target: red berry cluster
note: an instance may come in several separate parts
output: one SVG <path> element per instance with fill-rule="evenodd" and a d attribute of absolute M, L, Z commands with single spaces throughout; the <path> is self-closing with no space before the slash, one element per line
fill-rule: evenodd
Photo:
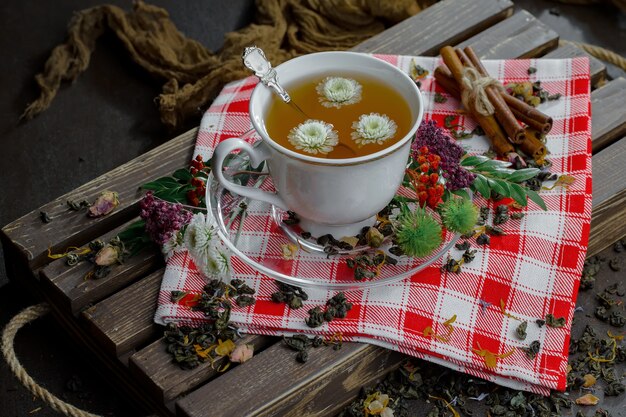
<path fill-rule="evenodd" d="M 417 169 L 408 171 L 413 185 L 416 191 L 418 200 L 421 207 L 427 205 L 434 210 L 440 202 L 444 192 L 444 188 L 443 184 L 439 183 L 439 167 L 441 159 L 438 155 L 431 153 L 427 146 L 423 146 L 418 149 L 416 161 L 418 165 Z"/>
<path fill-rule="evenodd" d="M 191 185 L 196 188 L 188 190 L 186 196 L 189 203 L 193 206 L 197 207 L 201 205 L 201 201 L 204 196 L 206 192 L 206 184 L 204 179 L 200 177 L 195 176 L 209 166 L 204 163 L 202 156 L 198 154 L 195 159 L 191 161 L 190 173 L 192 174 Z"/>

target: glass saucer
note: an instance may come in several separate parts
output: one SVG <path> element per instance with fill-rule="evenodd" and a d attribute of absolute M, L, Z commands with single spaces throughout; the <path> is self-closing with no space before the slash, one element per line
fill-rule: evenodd
<path fill-rule="evenodd" d="M 446 254 L 461 236 L 444 230 L 442 245 L 429 257 L 419 258 L 392 255 L 387 251 L 391 246 L 390 242 L 384 243 L 380 248 L 358 247 L 352 250 L 343 250 L 329 256 L 314 238 L 305 239 L 298 225 L 286 225 L 283 220 L 288 219 L 288 213 L 267 203 L 235 195 L 225 189 L 210 175 L 207 184 L 207 207 L 219 224 L 218 234 L 224 242 L 240 260 L 265 275 L 285 283 L 301 287 L 334 290 L 352 290 L 382 286 L 405 279 L 421 271 Z M 395 265 L 384 263 L 378 269 L 377 275 L 371 279 L 355 280 L 354 270 L 348 266 L 347 260 L 356 256 L 364 250 L 368 250 L 372 253 L 381 251 L 398 261 Z M 271 189 L 271 185 L 263 184 L 262 189 Z M 246 207 L 245 214 L 241 215 L 242 207 Z"/>

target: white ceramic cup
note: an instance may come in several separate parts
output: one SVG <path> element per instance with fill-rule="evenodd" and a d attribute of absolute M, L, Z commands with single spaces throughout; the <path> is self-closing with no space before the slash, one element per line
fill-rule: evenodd
<path fill-rule="evenodd" d="M 255 148 L 240 138 L 226 139 L 217 145 L 212 158 L 212 173 L 223 187 L 236 194 L 269 203 L 282 209 L 295 212 L 300 220 L 300 227 L 314 236 L 319 236 L 329 233 L 338 238 L 357 235 L 363 227 L 374 225 L 376 214 L 388 204 L 397 192 L 403 178 L 410 150 L 411 140 L 420 124 L 423 116 L 423 101 L 419 90 L 412 79 L 396 67 L 371 56 L 349 52 L 322 52 L 305 55 L 288 61 L 275 67 L 281 84 L 287 87 L 300 79 L 346 72 L 360 74 L 380 80 L 398 92 L 409 105 L 412 116 L 412 126 L 403 138 L 381 151 L 361 157 L 342 159 L 328 159 L 296 153 L 276 143 L 267 133 L 265 122 L 274 94 L 269 88 L 261 84 L 256 87 L 251 97 L 249 111 L 254 129 L 263 139 Z M 257 166 L 265 159 L 277 193 L 269 193 L 256 188 L 239 185 L 229 181 L 223 175 L 223 163 L 228 154 L 237 150 L 247 153 L 253 166 Z"/>

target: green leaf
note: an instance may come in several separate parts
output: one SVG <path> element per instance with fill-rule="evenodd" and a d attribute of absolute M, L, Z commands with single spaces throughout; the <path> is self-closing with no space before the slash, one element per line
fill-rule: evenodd
<path fill-rule="evenodd" d="M 540 171 L 539 169 L 535 168 L 524 168 L 526 169 L 521 169 L 513 172 L 507 179 L 509 182 L 519 183 L 532 178 L 536 176 Z"/>
<path fill-rule="evenodd" d="M 180 183 L 176 179 L 172 177 L 163 177 L 145 184 L 140 188 L 147 190 L 159 191 L 169 189 L 175 187 L 179 187 Z"/>
<path fill-rule="evenodd" d="M 190 171 L 186 168 L 182 168 L 177 170 L 173 173 L 173 177 L 176 179 L 180 181 L 186 182 L 190 181 L 193 177 Z"/>
<path fill-rule="evenodd" d="M 463 166 L 475 166 L 489 159 L 488 157 L 480 155 L 475 155 L 471 156 L 468 156 L 464 158 L 460 161 L 460 165 Z"/>
<path fill-rule="evenodd" d="M 527 189 L 526 191 L 529 198 L 545 211 L 547 211 L 547 207 L 544 201 L 540 195 L 535 191 L 530 189 Z"/>
<path fill-rule="evenodd" d="M 511 165 L 509 162 L 501 161 L 492 159 L 488 159 L 480 164 L 474 166 L 473 171 L 493 171 L 493 170 L 505 168 Z"/>
<path fill-rule="evenodd" d="M 528 189 L 519 185 L 514 183 L 510 183 L 511 195 L 510 195 L 516 202 L 522 206 L 526 206 L 527 204 L 527 193 Z"/>
<path fill-rule="evenodd" d="M 489 183 L 491 186 L 492 190 L 505 197 L 510 197 L 511 195 L 511 190 L 510 186 L 511 184 L 504 180 L 500 179 L 491 179 L 490 178 Z"/>
<path fill-rule="evenodd" d="M 491 194 L 489 184 L 486 178 L 480 174 L 477 174 L 476 177 L 473 182 L 472 185 L 475 189 L 475 191 L 479 192 L 484 198 L 489 199 Z"/>

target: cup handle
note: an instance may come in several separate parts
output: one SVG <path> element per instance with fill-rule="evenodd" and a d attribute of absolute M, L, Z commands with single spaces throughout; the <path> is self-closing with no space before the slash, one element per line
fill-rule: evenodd
<path fill-rule="evenodd" d="M 257 167 L 264 161 L 270 158 L 271 154 L 265 143 L 261 142 L 255 148 L 247 142 L 239 138 L 229 138 L 219 143 L 214 151 L 212 159 L 212 173 L 220 184 L 228 190 L 236 194 L 256 200 L 267 202 L 284 210 L 288 210 L 283 200 L 276 194 L 263 191 L 257 188 L 239 185 L 227 180 L 223 174 L 223 164 L 226 157 L 232 152 L 238 150 L 246 152 L 249 156 L 252 167 Z"/>

